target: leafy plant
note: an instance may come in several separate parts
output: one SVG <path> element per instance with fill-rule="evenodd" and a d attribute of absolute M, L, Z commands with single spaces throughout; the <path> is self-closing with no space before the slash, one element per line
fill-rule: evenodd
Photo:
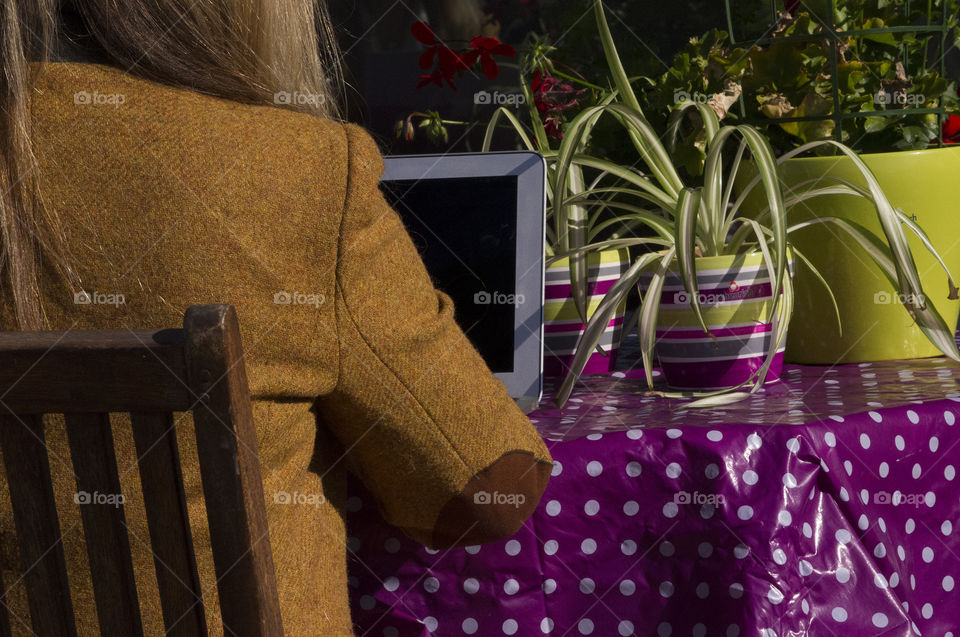
<path fill-rule="evenodd" d="M 908 3 L 903 0 L 853 0 L 835 3 L 831 26 L 826 1 L 812 0 L 794 4 L 799 11 L 780 15 L 771 39 L 752 45 L 731 45 L 728 33 L 714 29 L 693 40 L 674 59 L 671 69 L 650 82 L 641 102 L 656 116 L 663 117 L 677 106 L 677 96 L 688 94 L 703 100 L 728 88 L 730 81 L 742 88 L 745 110 L 732 109 L 730 117 L 749 120 L 762 128 L 780 153 L 813 141 L 839 138 L 865 152 L 875 152 L 926 148 L 942 134 L 950 137 L 950 118 L 960 112 L 957 85 L 939 73 L 941 32 L 916 30 L 929 23 L 939 24 L 941 12 L 945 12 L 945 48 L 960 40 L 957 0 L 936 0 Z M 679 145 L 694 173 L 698 172 L 705 152 L 686 138 Z M 937 107 L 948 116 L 943 129 L 938 126 Z M 814 152 L 832 153 L 836 148 L 822 146 Z M 836 114 L 844 114 L 837 132 Z"/>
<path fill-rule="evenodd" d="M 548 250 L 553 259 L 569 257 L 573 299 L 586 326 L 569 371 L 555 397 L 559 406 L 565 402 L 594 349 L 618 306 L 646 273 L 654 272 L 642 296 L 638 322 L 644 368 L 651 390 L 655 333 L 662 287 L 669 269 L 680 270 L 693 309 L 703 330 L 709 334 L 700 305 L 696 273 L 696 258 L 759 251 L 774 279 L 773 290 L 782 290 L 772 305 L 774 332 L 763 366 L 739 387 L 716 392 L 657 392 L 663 396 L 700 398 L 687 406 L 713 406 L 741 399 L 762 387 L 776 351 L 782 346 L 793 307 L 793 286 L 787 270 L 788 252 L 808 266 L 825 286 L 825 282 L 807 258 L 789 242 L 790 233 L 814 222 L 790 225 L 789 212 L 794 206 L 818 196 L 841 194 L 868 199 L 875 207 L 887 243 L 863 226 L 841 219 L 820 218 L 815 223 L 831 223 L 862 245 L 910 304 L 908 308 L 929 339 L 951 358 L 960 360 L 951 331 L 924 295 L 903 226 L 920 237 L 927 249 L 936 254 L 922 230 L 901 211 L 893 208 L 869 169 L 851 149 L 834 141 L 813 141 L 776 159 L 768 139 L 750 124 L 722 126 L 713 106 L 684 97 L 670 116 L 666 145 L 646 117 L 618 54 L 600 0 L 593 0 L 593 9 L 614 87 L 604 91 L 597 105 L 585 108 L 565 125 L 563 139 L 553 148 L 525 77 L 521 76 L 534 133 L 531 137 L 515 114 L 506 108 L 497 109 L 488 125 L 484 149 L 489 150 L 494 132 L 502 120 L 513 126 L 525 147 L 541 151 L 548 163 Z M 778 166 L 790 157 L 829 146 L 851 158 L 863 177 L 866 186 L 835 180 L 827 183 L 805 182 L 785 192 Z M 603 299 L 592 315 L 587 317 L 586 257 L 589 252 L 626 247 L 641 251 L 632 264 Z M 686 183 L 667 147 L 689 117 L 695 121 L 702 140 L 704 163 L 702 181 Z M 611 120 L 625 133 L 635 154 L 635 163 L 627 166 L 590 152 L 590 137 L 603 119 Z M 760 187 L 767 207 L 756 219 L 739 215 L 745 197 Z M 748 159 L 756 175 L 734 200 L 732 183 Z M 947 272 L 951 294 L 957 290 Z M 600 236 L 615 227 L 612 236 Z"/>

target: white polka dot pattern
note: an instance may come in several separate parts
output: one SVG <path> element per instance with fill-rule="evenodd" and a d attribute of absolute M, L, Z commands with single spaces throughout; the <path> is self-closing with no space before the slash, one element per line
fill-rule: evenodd
<path fill-rule="evenodd" d="M 954 637 L 960 624 L 957 579 L 960 575 L 960 496 L 956 490 L 960 370 L 936 358 L 897 365 L 878 363 L 821 368 L 786 366 L 783 387 L 771 385 L 751 399 L 722 410 L 670 411 L 663 401 L 639 393 L 635 369 L 616 378 L 584 376 L 566 411 L 542 410 L 531 415 L 554 456 L 551 481 L 533 517 L 511 538 L 487 546 L 427 551 L 377 519 L 375 502 L 353 484 L 345 506 L 359 551 L 350 568 L 350 596 L 358 634 L 410 637 L 471 635 L 726 636 L 808 634 L 811 626 L 822 625 L 824 634 L 870 635 L 888 631 Z"/>

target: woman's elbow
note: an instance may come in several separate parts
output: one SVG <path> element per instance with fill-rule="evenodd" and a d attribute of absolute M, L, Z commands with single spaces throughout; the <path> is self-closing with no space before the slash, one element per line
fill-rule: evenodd
<path fill-rule="evenodd" d="M 524 451 L 513 451 L 505 454 L 492 464 L 473 477 L 462 491 L 451 499 L 441 511 L 433 531 L 431 546 L 437 549 L 474 545 L 502 540 L 515 534 L 535 510 L 548 481 L 552 467 L 551 463 L 536 459 L 531 453 Z"/>

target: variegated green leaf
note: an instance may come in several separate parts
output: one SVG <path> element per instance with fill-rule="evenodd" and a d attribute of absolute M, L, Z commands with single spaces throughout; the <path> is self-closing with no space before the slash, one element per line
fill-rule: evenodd
<path fill-rule="evenodd" d="M 656 337 L 656 325 L 658 317 L 663 286 L 671 262 L 676 254 L 676 247 L 666 251 L 662 256 L 657 270 L 653 275 L 641 300 L 642 304 L 639 320 L 639 336 L 646 379 L 649 387 L 653 387 L 652 373 L 654 348 Z"/>
<path fill-rule="evenodd" d="M 710 334 L 705 322 L 699 297 L 695 245 L 695 239 L 697 222 L 700 211 L 701 197 L 701 189 L 684 188 L 680 194 L 675 214 L 675 226 L 676 248 L 678 263 L 685 288 L 689 295 L 692 308 L 704 333 Z"/>
<path fill-rule="evenodd" d="M 653 183 L 649 177 L 638 174 L 609 161 L 584 155 L 577 155 L 572 158 L 572 163 L 582 166 L 605 170 L 637 188 L 635 195 L 654 203 L 664 210 L 672 212 L 675 205 L 675 197 L 670 195 Z"/>
<path fill-rule="evenodd" d="M 574 384 L 582 372 L 614 314 L 617 308 L 639 279 L 645 267 L 660 256 L 655 253 L 648 253 L 640 256 L 606 294 L 586 324 L 578 344 L 569 370 L 556 394 L 555 402 L 558 408 L 564 405 L 572 392 Z"/>

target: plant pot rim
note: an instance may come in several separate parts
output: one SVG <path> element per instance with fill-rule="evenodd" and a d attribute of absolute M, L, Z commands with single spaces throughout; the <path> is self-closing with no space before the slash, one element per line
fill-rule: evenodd
<path fill-rule="evenodd" d="M 753 257 L 759 256 L 762 263 L 763 257 L 762 251 L 754 247 L 757 244 L 748 244 L 750 249 L 733 254 L 725 254 L 705 257 L 701 256 L 695 257 L 695 262 L 698 270 L 709 269 L 715 269 L 719 265 L 727 266 L 728 264 L 736 262 L 738 258 L 747 259 Z M 675 271 L 674 265 L 678 263 L 679 258 L 675 255 L 671 261 L 671 266 L 668 271 Z M 787 247 L 788 260 L 792 260 L 793 256 L 792 252 L 792 248 L 789 244 Z M 652 262 L 645 270 L 650 268 L 655 269 L 658 267 L 658 262 Z M 657 251 L 658 254 L 665 254 L 666 250 Z M 705 264 L 709 267 L 700 267 L 701 264 Z"/>
<path fill-rule="evenodd" d="M 960 144 L 954 144 L 938 148 L 930 148 L 913 150 L 893 151 L 874 153 L 858 154 L 861 158 L 866 160 L 873 157 L 884 158 L 888 157 L 892 158 L 894 157 L 904 159 L 910 157 L 916 157 L 929 155 L 944 151 L 957 153 L 960 152 Z M 850 158 L 845 155 L 821 156 L 807 156 L 791 158 L 788 162 L 820 162 L 842 160 L 849 163 Z"/>
<path fill-rule="evenodd" d="M 615 263 L 616 261 L 609 257 L 613 254 L 619 254 L 625 252 L 629 255 L 629 248 L 625 247 L 618 248 L 613 247 L 600 250 L 586 252 L 587 262 L 600 260 L 602 263 L 605 256 L 608 260 L 607 263 Z M 546 268 L 555 267 L 568 267 L 569 263 L 569 256 L 553 255 L 555 256 L 549 256 L 544 259 L 544 264 Z"/>

